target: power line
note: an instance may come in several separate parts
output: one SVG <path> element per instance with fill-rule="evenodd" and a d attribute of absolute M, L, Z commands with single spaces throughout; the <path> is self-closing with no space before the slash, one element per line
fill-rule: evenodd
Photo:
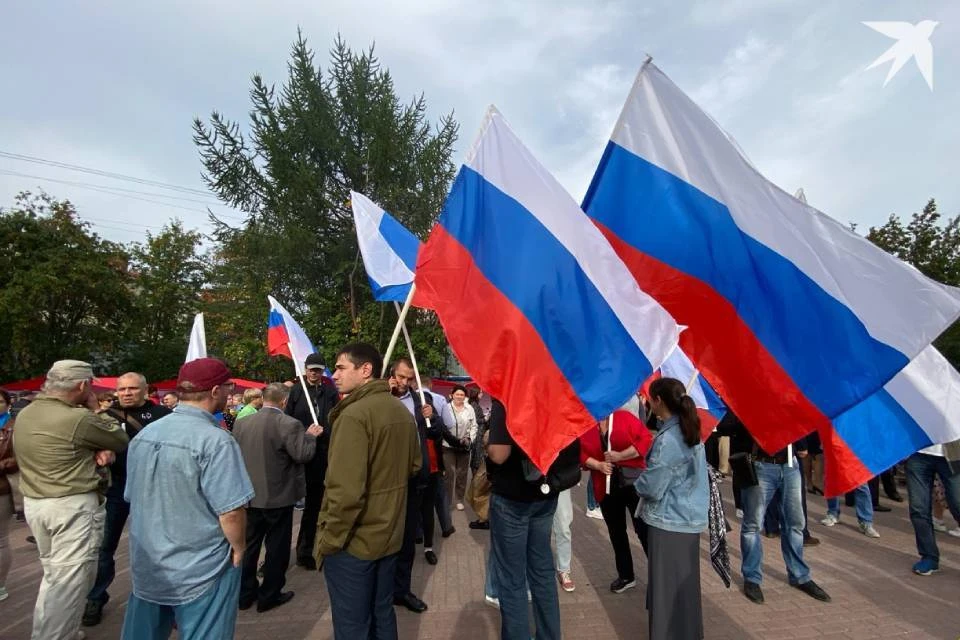
<path fill-rule="evenodd" d="M 83 166 L 21 154 L 13 153 L 0 150 L 0 157 L 81 172 L 119 180 L 123 180 L 196 195 L 204 196 L 210 198 L 215 196 L 204 190 L 167 183 Z"/>
<path fill-rule="evenodd" d="M 238 215 L 219 212 L 215 213 L 208 210 L 191 207 L 130 195 L 132 193 L 144 193 L 135 190 L 63 180 L 32 175 L 0 169 L 0 175 L 6 175 L 40 180 L 69 185 L 111 195 L 117 196 L 177 209 L 206 214 L 214 213 L 218 217 L 229 218 L 242 222 L 246 219 Z M 176 197 L 163 194 L 146 194 L 162 197 Z M 121 191 L 127 193 L 117 193 Z"/>

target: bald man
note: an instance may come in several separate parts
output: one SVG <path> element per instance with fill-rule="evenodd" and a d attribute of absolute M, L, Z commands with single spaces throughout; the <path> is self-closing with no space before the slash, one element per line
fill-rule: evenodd
<path fill-rule="evenodd" d="M 104 607 L 109 599 L 108 589 L 115 576 L 114 556 L 119 544 L 121 535 L 129 514 L 129 505 L 124 499 L 127 457 L 123 451 L 111 466 L 111 485 L 106 494 L 106 515 L 103 540 L 99 554 L 96 582 L 88 595 L 82 621 L 83 626 L 91 627 L 100 623 Z M 118 377 L 116 391 L 117 401 L 103 412 L 119 422 L 131 440 L 148 424 L 170 413 L 169 409 L 148 399 L 148 387 L 146 378 L 140 373 L 130 372 Z"/>

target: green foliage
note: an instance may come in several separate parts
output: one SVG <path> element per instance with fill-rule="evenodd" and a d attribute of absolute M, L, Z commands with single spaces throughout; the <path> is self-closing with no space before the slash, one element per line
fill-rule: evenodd
<path fill-rule="evenodd" d="M 0 273 L 4 274 L 4 285 L 0 292 L 0 342 L 4 345 L 5 357 L 0 360 L 0 380 L 6 381 L 40 374 L 56 359 L 75 358 L 91 361 L 100 372 L 108 370 L 123 357 L 124 336 L 134 307 L 128 253 L 120 245 L 104 240 L 90 230 L 88 224 L 78 220 L 75 209 L 69 201 L 58 201 L 45 194 L 35 195 L 25 192 L 17 196 L 12 207 L 0 210 Z"/>
<path fill-rule="evenodd" d="M 960 215 L 941 223 L 935 200 L 931 198 L 922 211 L 913 214 L 909 223 L 905 225 L 897 215 L 891 215 L 886 223 L 880 227 L 871 227 L 866 237 L 880 247 L 914 266 L 927 276 L 942 283 L 960 287 Z M 960 322 L 953 325 L 933 343 L 954 366 L 960 368 Z"/>
<path fill-rule="evenodd" d="M 427 118 L 425 99 L 420 95 L 404 105 L 398 98 L 389 72 L 382 68 L 372 49 L 358 54 L 337 38 L 326 71 L 314 65 L 314 54 L 301 34 L 292 48 L 286 83 L 278 90 L 255 74 L 251 91 L 252 107 L 248 131 L 214 111 L 208 122 L 194 121 L 194 137 L 204 166 L 206 183 L 223 201 L 247 213 L 247 223 L 237 230 L 215 220 L 217 246 L 211 284 L 211 311 L 218 331 L 208 343 L 246 375 L 264 375 L 272 369 L 264 350 L 267 293 L 272 294 L 291 311 L 327 358 L 344 342 L 363 339 L 385 347 L 396 313 L 374 302 L 358 252 L 349 201 L 351 189 L 375 199 L 423 239 L 438 214 L 455 171 L 450 158 L 458 127 L 451 114 L 442 118 L 434 130 Z M 410 322 L 424 370 L 439 369 L 443 364 L 442 331 L 433 314 L 416 314 Z"/>

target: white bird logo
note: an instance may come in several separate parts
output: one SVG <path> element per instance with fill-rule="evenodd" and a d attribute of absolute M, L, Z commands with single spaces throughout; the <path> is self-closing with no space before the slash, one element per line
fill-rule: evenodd
<path fill-rule="evenodd" d="M 863 22 L 864 25 L 898 41 L 866 68 L 871 69 L 891 60 L 894 60 L 883 84 L 884 88 L 896 74 L 911 58 L 915 59 L 918 68 L 932 91 L 933 87 L 933 53 L 930 38 L 934 30 L 939 25 L 938 21 L 924 20 L 915 25 L 905 22 Z"/>

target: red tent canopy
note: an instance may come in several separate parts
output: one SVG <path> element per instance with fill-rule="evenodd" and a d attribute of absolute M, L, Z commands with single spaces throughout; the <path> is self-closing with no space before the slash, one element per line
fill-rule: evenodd
<path fill-rule="evenodd" d="M 39 391 L 45 379 L 45 375 L 32 378 L 4 384 L 0 384 L 0 388 L 1 388 L 9 392 L 28 392 Z"/>

